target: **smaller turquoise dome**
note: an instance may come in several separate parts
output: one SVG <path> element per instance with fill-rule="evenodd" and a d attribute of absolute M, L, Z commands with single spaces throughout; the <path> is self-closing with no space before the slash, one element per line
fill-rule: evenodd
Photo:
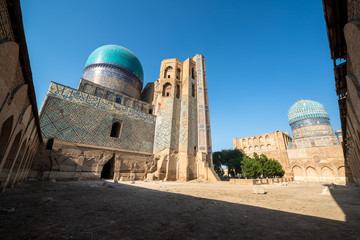
<path fill-rule="evenodd" d="M 110 64 L 119 65 L 128 69 L 137 74 L 140 79 L 143 80 L 143 69 L 141 64 L 137 57 L 129 50 L 123 47 L 116 45 L 105 45 L 98 48 L 92 52 L 88 58 L 86 63 L 85 68 L 89 65 L 99 63 L 105 63 Z"/>
<path fill-rule="evenodd" d="M 303 100 L 296 102 L 290 109 L 288 113 L 288 120 L 290 125 L 295 122 L 306 119 L 315 118 L 324 118 L 328 120 L 330 120 L 328 113 L 323 105 L 315 101 L 307 100 Z"/>

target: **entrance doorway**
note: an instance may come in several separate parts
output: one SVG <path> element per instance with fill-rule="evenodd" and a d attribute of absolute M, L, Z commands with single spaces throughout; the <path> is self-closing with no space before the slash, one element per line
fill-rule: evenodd
<path fill-rule="evenodd" d="M 114 160 L 113 158 L 109 160 L 109 161 L 104 164 L 101 174 L 101 179 L 113 179 L 114 175 Z"/>

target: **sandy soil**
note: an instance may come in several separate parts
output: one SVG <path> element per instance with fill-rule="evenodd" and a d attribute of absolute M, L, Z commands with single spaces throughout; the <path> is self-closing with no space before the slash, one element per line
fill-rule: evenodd
<path fill-rule="evenodd" d="M 294 182 L 287 185 L 266 185 L 267 194 L 253 194 L 252 186 L 234 185 L 224 182 L 218 183 L 136 182 L 132 185 L 130 182 L 110 183 L 110 187 L 104 186 L 102 181 L 84 181 L 82 182 L 36 182 L 23 184 L 0 195 L 0 239 L 195 239 L 360 239 L 360 188 L 339 186 L 327 195 L 321 194 L 324 188 L 323 184 L 298 183 Z"/>

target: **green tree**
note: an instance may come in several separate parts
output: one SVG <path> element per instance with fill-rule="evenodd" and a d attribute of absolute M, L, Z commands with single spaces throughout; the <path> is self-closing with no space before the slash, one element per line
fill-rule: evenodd
<path fill-rule="evenodd" d="M 227 149 L 229 150 L 224 150 L 216 152 L 213 153 L 213 162 L 215 171 L 220 172 L 221 172 L 222 167 L 220 166 L 225 165 L 228 169 L 228 176 L 230 175 L 234 176 L 239 173 L 240 175 L 241 171 L 241 162 L 243 158 L 244 154 L 244 152 L 237 149 L 233 150 Z"/>
<path fill-rule="evenodd" d="M 248 157 L 246 156 L 244 157 L 242 163 L 242 167 L 241 165 L 243 175 L 249 178 L 268 177 L 274 177 L 276 176 L 281 177 L 283 176 L 285 172 L 282 168 L 281 164 L 277 161 L 274 159 L 270 159 L 265 155 L 263 155 L 263 154 L 259 156 L 258 154 L 254 153 L 253 158 Z"/>

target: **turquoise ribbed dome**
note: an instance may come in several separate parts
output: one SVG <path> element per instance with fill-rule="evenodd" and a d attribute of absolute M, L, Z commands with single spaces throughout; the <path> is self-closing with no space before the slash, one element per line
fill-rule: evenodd
<path fill-rule="evenodd" d="M 315 101 L 307 100 L 302 100 L 297 102 L 289 109 L 288 116 L 289 124 L 291 124 L 300 120 L 314 118 L 325 118 L 329 120 L 330 119 L 328 113 L 323 105 Z"/>
<path fill-rule="evenodd" d="M 129 50 L 123 47 L 116 45 L 105 45 L 98 48 L 91 53 L 87 60 L 85 67 L 85 69 L 88 65 L 98 63 L 105 63 L 110 64 L 119 65 L 128 69 L 135 73 L 143 80 L 143 71 L 142 66 L 140 62 L 136 56 Z"/>

